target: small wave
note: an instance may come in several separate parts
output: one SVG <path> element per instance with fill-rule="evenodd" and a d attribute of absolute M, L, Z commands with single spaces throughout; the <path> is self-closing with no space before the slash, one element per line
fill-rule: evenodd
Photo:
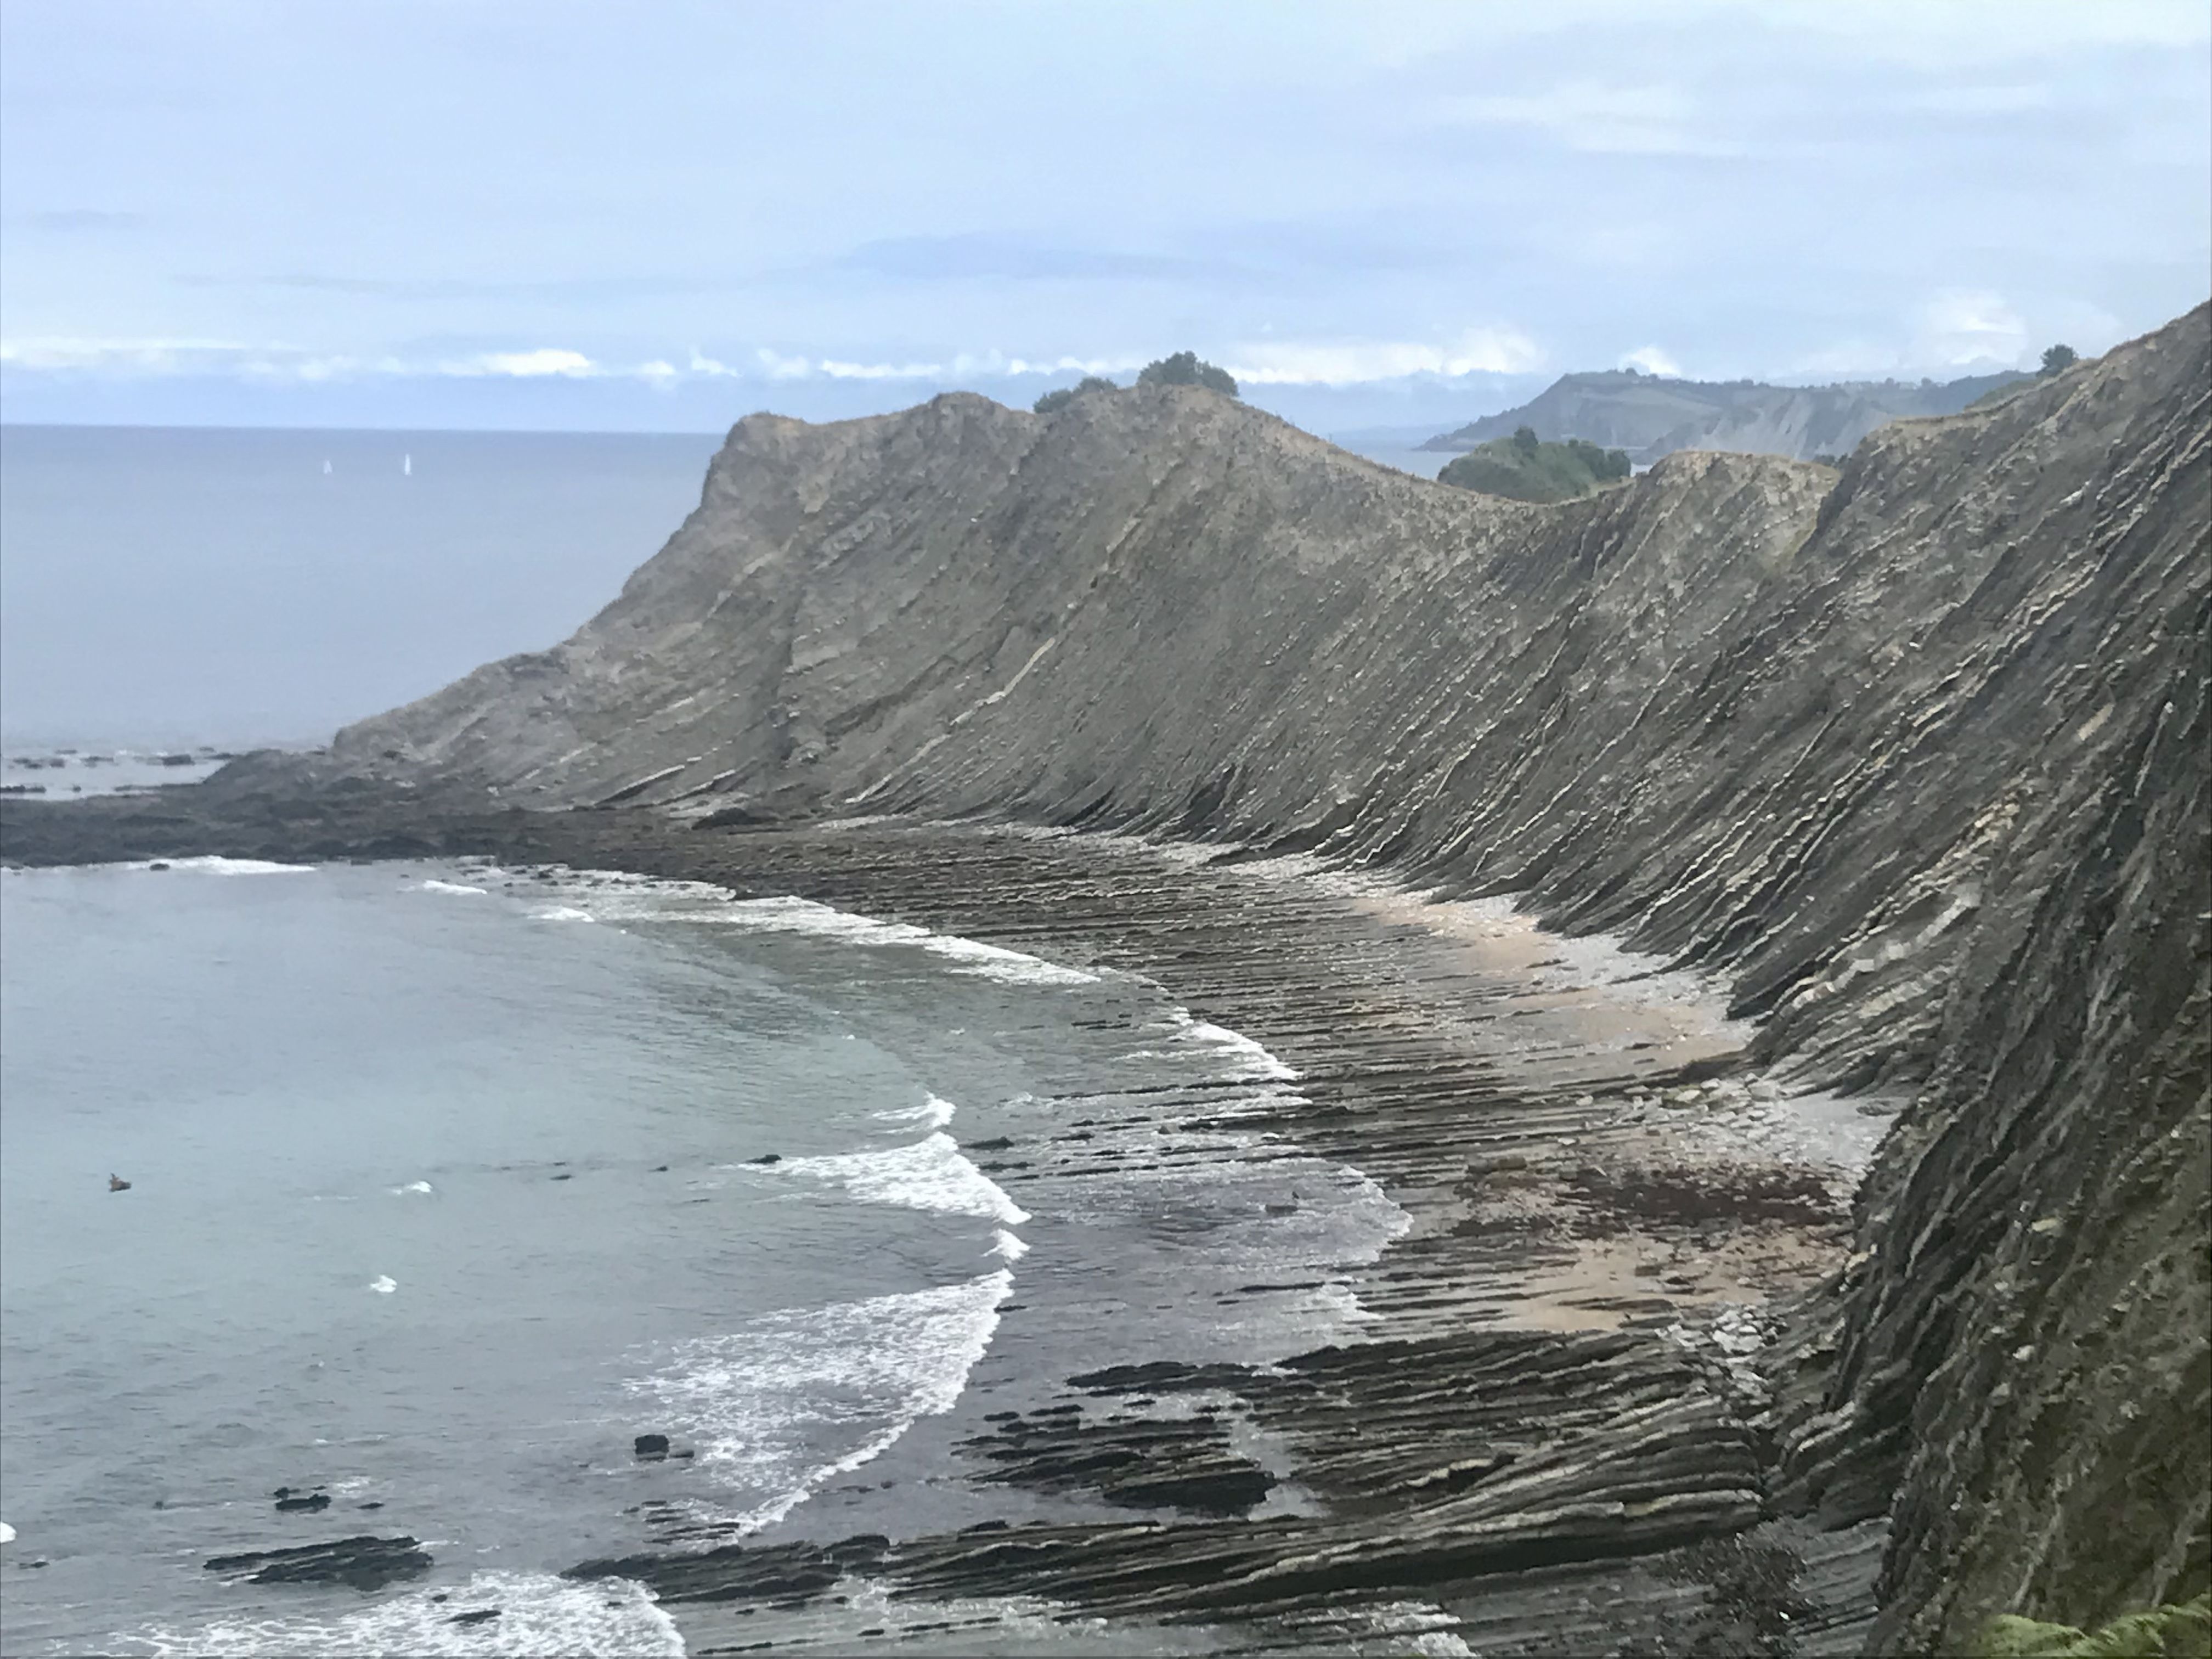
<path fill-rule="evenodd" d="M 431 1194 L 434 1189 L 430 1182 L 419 1180 L 389 1189 L 392 1195 L 398 1196 L 412 1194 Z"/>
<path fill-rule="evenodd" d="M 252 859 L 237 859 L 214 854 L 169 860 L 127 861 L 117 867 L 132 871 L 150 871 L 158 867 L 169 872 L 187 872 L 230 876 L 313 872 L 316 866 Z"/>
<path fill-rule="evenodd" d="M 421 883 L 419 890 L 428 892 L 469 896 L 488 896 L 488 890 L 483 887 L 446 881 L 435 878 L 427 878 Z"/>
<path fill-rule="evenodd" d="M 726 890 L 704 883 L 659 880 L 614 872 L 576 872 L 561 883 L 566 896 L 592 904 L 605 919 L 713 924 L 764 932 L 805 934 L 865 947 L 914 946 L 946 960 L 955 971 L 1012 984 L 1064 987 L 1098 982 L 1098 975 L 963 936 L 939 933 L 918 925 L 880 921 L 793 896 L 738 900 Z"/>
<path fill-rule="evenodd" d="M 877 1120 L 904 1125 L 921 1125 L 933 1130 L 942 1128 L 950 1123 L 957 1110 L 954 1103 L 932 1095 L 920 1106 L 882 1112 L 874 1115 Z"/>
<path fill-rule="evenodd" d="M 832 1181 L 858 1200 L 921 1210 L 971 1215 L 1018 1226 L 1031 1218 L 961 1152 L 957 1141 L 939 1130 L 915 1143 L 870 1152 L 790 1158 L 775 1167 L 776 1172 Z"/>
<path fill-rule="evenodd" d="M 0 1522 L 0 1544 L 13 1542 L 17 1534 L 12 1525 Z"/>
<path fill-rule="evenodd" d="M 398 1654 L 465 1656 L 562 1655 L 599 1656 L 607 1659 L 680 1659 L 686 1650 L 681 1634 L 644 1585 L 617 1577 L 574 1583 L 546 1573 L 478 1571 L 464 1585 L 439 1590 L 416 1589 L 326 1619 L 223 1619 L 187 1632 L 155 1625 L 122 1640 L 155 1659 L 214 1652 L 243 1656 L 338 1656 Z M 455 1623 L 456 1618 L 495 1607 L 499 1616 L 468 1624 Z"/>
<path fill-rule="evenodd" d="M 737 1334 L 677 1344 L 661 1370 L 624 1384 L 630 1392 L 655 1400 L 661 1419 L 700 1441 L 700 1465 L 729 1484 L 749 1488 L 757 1501 L 732 1519 L 742 1532 L 754 1531 L 782 1519 L 826 1481 L 879 1456 L 921 1418 L 950 1410 L 989 1344 L 1013 1277 L 1004 1268 L 960 1284 L 809 1310 L 789 1310 L 762 1316 Z"/>
<path fill-rule="evenodd" d="M 570 906 L 555 906 L 531 913 L 532 920 L 549 921 L 591 922 L 596 920 L 589 912 Z"/>
<path fill-rule="evenodd" d="M 395 1292 L 398 1287 L 396 1281 L 386 1275 L 380 1275 L 367 1286 L 370 1291 L 381 1294 L 390 1294 Z"/>
<path fill-rule="evenodd" d="M 1170 1015 L 1178 1028 L 1178 1040 L 1204 1047 L 1231 1060 L 1234 1067 L 1230 1075 L 1237 1080 L 1296 1081 L 1300 1074 L 1255 1041 L 1242 1034 L 1194 1018 L 1187 1010 L 1178 1007 Z"/>
<path fill-rule="evenodd" d="M 1001 1257 L 1010 1264 L 1018 1261 L 1029 1253 L 1031 1247 L 1013 1233 L 1000 1229 L 994 1234 L 994 1243 L 985 1255 Z"/>

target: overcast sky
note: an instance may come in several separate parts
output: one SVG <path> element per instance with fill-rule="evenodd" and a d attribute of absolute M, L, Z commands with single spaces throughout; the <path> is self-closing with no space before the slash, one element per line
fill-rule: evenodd
<path fill-rule="evenodd" d="M 1626 365 L 1707 378 L 1943 377 L 2033 362 L 2054 340 L 2094 353 L 2186 311 L 2212 289 L 2212 53 L 2204 0 L 1626 4 L 1213 3 L 561 3 L 559 0 L 8 0 L 0 9 L 0 395 L 8 420 L 715 429 L 757 406 L 818 418 L 900 406 L 955 386 L 1026 404 L 1045 387 L 1188 347 L 1231 368 L 1252 398 L 1317 429 L 1449 422 L 1513 402 L 1564 370 Z"/>

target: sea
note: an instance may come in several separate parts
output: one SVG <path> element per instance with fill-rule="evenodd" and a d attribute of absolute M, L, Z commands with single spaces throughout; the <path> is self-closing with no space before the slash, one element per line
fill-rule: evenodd
<path fill-rule="evenodd" d="M 1349 1276 L 1407 1226 L 1405 1214 L 1360 1171 L 1306 1157 L 1261 1127 L 1300 1085 L 1294 1070 L 1244 1035 L 1209 1024 L 1142 975 L 1035 957 L 883 917 L 609 872 L 468 863 L 291 864 L 199 858 L 0 873 L 0 1645 L 9 1654 L 678 1654 L 727 1634 L 629 1578 L 562 1577 L 578 1562 L 737 1541 L 936 1534 L 989 1520 L 1105 1518 L 1079 1500 L 981 1485 L 961 1444 L 993 1412 L 1046 1406 L 1073 1374 L 1153 1358 L 1263 1363 L 1362 1333 Z M 11 717 L 5 780 L 58 791 L 167 787 L 253 743 L 307 740 L 501 652 L 548 644 L 606 599 L 690 507 L 712 441 L 495 434 L 8 431 L 4 434 L 5 659 Z M 856 1576 L 829 1599 L 749 1617 L 745 1639 L 796 1652 L 1215 1651 L 1208 1632 L 1112 1626 L 1024 1595 L 931 1604 Z M 255 1581 L 208 1561 L 362 1534 L 414 1537 L 431 1565 L 381 1589 Z"/>

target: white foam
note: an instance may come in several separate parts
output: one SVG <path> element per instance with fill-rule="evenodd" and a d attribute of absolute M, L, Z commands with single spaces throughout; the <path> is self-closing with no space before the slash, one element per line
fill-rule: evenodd
<path fill-rule="evenodd" d="M 568 906 L 555 906 L 532 913 L 532 919 L 547 921 L 592 922 L 597 920 L 588 911 Z"/>
<path fill-rule="evenodd" d="M 957 1110 L 956 1105 L 932 1094 L 921 1106 L 880 1112 L 873 1115 L 878 1120 L 905 1125 L 920 1125 L 933 1130 L 942 1128 L 950 1123 Z"/>
<path fill-rule="evenodd" d="M 205 855 L 171 860 L 129 861 L 118 866 L 131 871 L 150 871 L 160 866 L 171 872 L 185 872 L 232 876 L 313 872 L 316 866 L 249 859 L 237 859 L 215 855 Z"/>
<path fill-rule="evenodd" d="M 908 923 L 884 921 L 793 896 L 740 900 L 726 890 L 707 883 L 655 879 L 623 872 L 572 872 L 560 882 L 563 896 L 589 908 L 579 914 L 605 921 L 653 921 L 726 926 L 761 932 L 805 934 L 867 948 L 913 947 L 947 960 L 954 970 L 1009 984 L 1065 987 L 1097 982 L 1099 975 L 1048 962 L 1023 952 Z"/>
<path fill-rule="evenodd" d="M 429 1194 L 434 1190 L 429 1182 L 419 1180 L 390 1189 L 392 1194 L 397 1196 L 413 1194 Z"/>
<path fill-rule="evenodd" d="M 0 1544 L 13 1542 L 16 1536 L 15 1530 L 13 1526 L 0 1521 Z"/>
<path fill-rule="evenodd" d="M 573 1655 L 617 1659 L 679 1659 L 686 1651 L 682 1635 L 644 1585 L 616 1577 L 575 1583 L 543 1573 L 480 1571 L 461 1587 L 413 1590 L 324 1619 L 223 1619 L 186 1632 L 155 1625 L 124 1639 L 151 1655 L 325 1656 L 401 1654 L 443 1656 Z M 454 1624 L 455 1616 L 496 1606 L 500 1617 L 470 1625 Z"/>
<path fill-rule="evenodd" d="M 1002 1258 L 1011 1264 L 1017 1261 L 1028 1254 L 1031 1247 L 1016 1235 L 1002 1229 L 994 1231 L 994 1243 L 986 1255 Z"/>
<path fill-rule="evenodd" d="M 1204 1048 L 1229 1059 L 1234 1066 L 1230 1076 L 1237 1080 L 1295 1081 L 1300 1074 L 1258 1042 L 1237 1032 L 1195 1018 L 1185 1008 L 1173 1008 L 1170 1017 L 1179 1027 L 1178 1040 Z"/>
<path fill-rule="evenodd" d="M 990 1342 L 1013 1276 L 1002 1269 L 954 1285 L 759 1316 L 737 1334 L 678 1344 L 661 1370 L 624 1386 L 657 1402 L 657 1420 L 700 1441 L 700 1467 L 756 1496 L 753 1506 L 731 1518 L 743 1533 L 780 1521 L 828 1480 L 861 1467 L 889 1448 L 920 1418 L 950 1410 Z"/>
<path fill-rule="evenodd" d="M 971 1215 L 1018 1226 L 1031 1218 L 960 1152 L 957 1142 L 939 1130 L 917 1142 L 864 1152 L 794 1158 L 772 1167 L 774 1174 L 832 1181 L 856 1199 L 921 1210 Z"/>
<path fill-rule="evenodd" d="M 373 1291 L 382 1294 L 390 1294 L 395 1292 L 398 1287 L 397 1283 L 388 1276 L 380 1275 L 368 1285 L 368 1288 Z"/>
<path fill-rule="evenodd" d="M 448 882 L 434 878 L 428 878 L 420 883 L 420 891 L 469 896 L 486 896 L 489 890 L 479 886 Z"/>

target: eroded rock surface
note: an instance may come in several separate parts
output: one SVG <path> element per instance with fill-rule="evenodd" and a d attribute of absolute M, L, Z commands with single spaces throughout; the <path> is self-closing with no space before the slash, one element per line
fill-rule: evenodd
<path fill-rule="evenodd" d="M 1611 1236 L 1697 1235 L 1702 1187 L 1641 1115 L 1702 1111 L 1702 1087 L 1747 1064 L 1767 1085 L 1874 1103 L 1888 1135 L 1856 1202 L 1846 1267 L 1798 1307 L 1766 1372 L 1766 1415 L 1712 1389 L 1658 1407 L 1637 1460 L 1612 1462 L 1614 1443 L 1405 1506 L 1406 1528 L 1329 1531 L 1299 1516 L 1213 1522 L 1212 1578 L 1264 1602 L 1291 1559 L 1346 1584 L 1468 1567 L 1494 1524 L 1584 1558 L 1763 1522 L 1856 1541 L 1891 1519 L 1877 1650 L 1960 1647 L 1997 1610 L 2082 1626 L 2197 1589 L 2212 1570 L 2212 1331 L 2206 665 L 2212 641 L 2212 360 L 2206 309 L 1981 411 L 1883 427 L 1835 473 L 1769 458 L 1677 453 L 1623 489 L 1554 509 L 1471 498 L 1362 462 L 1226 399 L 1164 388 L 1081 399 L 1048 420 L 955 395 L 902 415 L 821 428 L 756 416 L 732 430 L 694 515 L 607 611 L 555 650 L 490 665 L 430 699 L 347 730 L 325 757 L 240 762 L 204 788 L 159 802 L 3 803 L 9 858 L 578 850 L 751 841 L 752 854 L 657 854 L 671 874 L 721 862 L 865 897 L 865 860 L 817 878 L 845 842 L 799 836 L 787 868 L 757 826 L 867 812 L 1126 831 L 1384 871 L 1455 902 L 1507 892 L 1566 933 L 1605 931 L 1732 981 L 1749 1048 L 1633 1097 L 1633 1071 L 1519 1092 L 1562 1162 L 1473 1133 L 1460 1085 L 1498 1078 L 1454 1046 L 1450 995 L 1418 998 L 1434 1048 L 1395 1048 L 1358 1085 L 1427 1126 L 1401 1147 L 1464 1140 L 1455 1226 L 1413 1233 L 1389 1258 L 1432 1288 L 1550 1256 L 1559 1304 L 1632 1321 L 1633 1305 L 1591 1307 L 1587 1283 L 1669 1265 Z M 949 1583 L 987 1558 L 1093 1600 L 1173 1597 L 1158 1522 L 1083 1542 L 999 1539 L 902 1558 Z M 1662 1499 L 1635 1483 L 1682 1443 L 1731 1447 L 1744 1419 L 1747 1463 Z M 1814 1194 L 1756 1170 L 1734 1187 L 1730 1224 L 1802 1228 Z M 1297 1133 L 1361 1139 L 1361 1165 L 1388 1179 L 1392 1139 L 1321 1114 Z M 520 810 L 615 805 L 659 809 L 712 829 L 617 832 L 629 814 Z M 1328 961 L 1306 1024 L 1322 1053 L 1348 994 Z M 1376 1286 L 1380 1307 L 1418 1326 L 1424 1292 Z M 1020 944 L 1012 903 L 968 931 Z M 920 896 L 882 876 L 886 914 L 911 914 Z M 1461 1299 L 1437 1292 L 1437 1340 Z M 1297 962 L 1267 969 L 1299 997 Z"/>

